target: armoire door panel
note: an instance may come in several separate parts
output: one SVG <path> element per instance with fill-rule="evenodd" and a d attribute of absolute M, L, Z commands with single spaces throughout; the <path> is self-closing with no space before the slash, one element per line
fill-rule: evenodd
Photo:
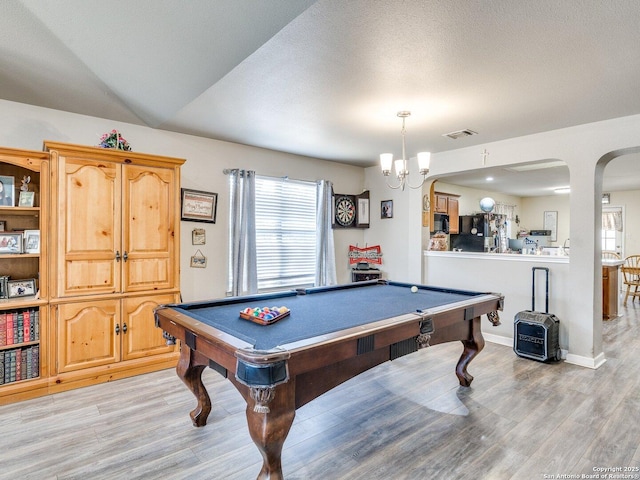
<path fill-rule="evenodd" d="M 128 165 L 124 167 L 123 202 L 123 248 L 127 253 L 127 261 L 123 265 L 123 292 L 172 288 L 174 283 L 172 260 L 174 254 L 175 202 L 175 176 L 172 169 Z"/>
<path fill-rule="evenodd" d="M 109 293 L 121 290 L 120 277 L 120 264 L 115 257 L 122 254 L 120 245 L 121 241 L 121 169 L 120 165 L 79 158 L 64 158 L 64 164 L 62 186 L 59 201 L 63 213 L 60 217 L 59 233 L 64 262 L 61 269 L 66 278 L 58 278 L 58 296 L 66 296 L 99 293 Z"/>
<path fill-rule="evenodd" d="M 175 351 L 176 345 L 167 345 L 161 330 L 155 327 L 154 309 L 161 304 L 175 303 L 177 299 L 175 295 L 161 295 L 159 296 L 131 297 L 123 300 L 123 312 L 122 323 L 127 325 L 126 332 L 123 338 L 122 354 L 123 360 L 128 360 Z"/>
<path fill-rule="evenodd" d="M 154 257 L 152 258 L 143 258 L 129 259 L 127 269 L 129 273 L 127 291 L 137 291 L 172 288 L 173 284 L 172 269 L 172 262 L 170 258 L 162 258 Z"/>
<path fill-rule="evenodd" d="M 57 341 L 58 352 L 57 357 L 57 373 L 61 373 L 99 366 L 111 364 L 120 360 L 121 333 L 119 324 L 120 312 L 120 300 L 110 300 L 62 304 L 57 307 L 58 336 Z"/>
<path fill-rule="evenodd" d="M 106 293 L 116 293 L 116 289 L 119 282 L 115 277 L 119 272 L 114 266 L 114 260 L 106 260 L 92 259 L 90 260 L 73 260 L 65 262 L 65 292 L 69 295 L 76 295 Z"/>

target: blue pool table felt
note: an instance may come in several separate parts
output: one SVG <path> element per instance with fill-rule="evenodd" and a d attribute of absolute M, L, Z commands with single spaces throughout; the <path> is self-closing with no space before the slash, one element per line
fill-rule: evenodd
<path fill-rule="evenodd" d="M 174 309 L 194 319 L 225 332 L 251 344 L 258 350 L 267 350 L 289 343 L 401 315 L 465 300 L 484 293 L 421 287 L 413 294 L 410 289 L 411 285 L 397 284 L 371 284 L 352 288 L 324 291 L 304 295 L 286 294 L 248 297 L 243 301 L 242 296 L 209 303 L 203 302 L 187 304 L 171 305 Z M 239 317 L 240 312 L 247 307 L 273 307 L 285 306 L 290 309 L 290 315 L 270 325 L 260 325 Z"/>

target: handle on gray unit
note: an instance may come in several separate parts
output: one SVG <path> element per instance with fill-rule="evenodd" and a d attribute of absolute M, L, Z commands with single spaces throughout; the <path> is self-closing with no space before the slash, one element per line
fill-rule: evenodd
<path fill-rule="evenodd" d="M 549 267 L 532 267 L 532 311 L 535 311 L 535 290 L 536 270 L 541 270 L 545 271 L 546 275 L 545 297 L 545 313 L 549 312 Z"/>

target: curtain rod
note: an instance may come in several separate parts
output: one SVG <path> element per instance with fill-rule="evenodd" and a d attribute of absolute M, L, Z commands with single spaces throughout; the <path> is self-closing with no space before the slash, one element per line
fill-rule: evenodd
<path fill-rule="evenodd" d="M 223 169 L 223 174 L 225 175 L 229 175 L 235 172 L 239 172 L 240 174 L 244 174 L 248 170 L 240 169 L 236 169 Z M 261 175 L 259 176 L 278 179 L 282 179 L 282 180 L 286 181 L 290 180 L 289 176 L 285 175 L 286 176 L 277 176 Z M 305 182 L 305 180 L 297 180 L 300 181 Z"/>

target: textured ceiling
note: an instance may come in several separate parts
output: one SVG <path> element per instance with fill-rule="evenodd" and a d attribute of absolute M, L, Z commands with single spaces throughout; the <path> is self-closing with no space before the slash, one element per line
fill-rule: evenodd
<path fill-rule="evenodd" d="M 4 0 L 0 6 L 0 98 L 8 100 L 364 166 L 373 165 L 382 151 L 400 154 L 400 122 L 395 112 L 407 109 L 413 113 L 407 121 L 407 153 L 426 150 L 440 152 L 549 130 L 640 113 L 640 9 L 637 0 L 538 0 L 534 1 L 338 0 Z M 441 135 L 468 127 L 479 134 L 454 141 Z"/>

